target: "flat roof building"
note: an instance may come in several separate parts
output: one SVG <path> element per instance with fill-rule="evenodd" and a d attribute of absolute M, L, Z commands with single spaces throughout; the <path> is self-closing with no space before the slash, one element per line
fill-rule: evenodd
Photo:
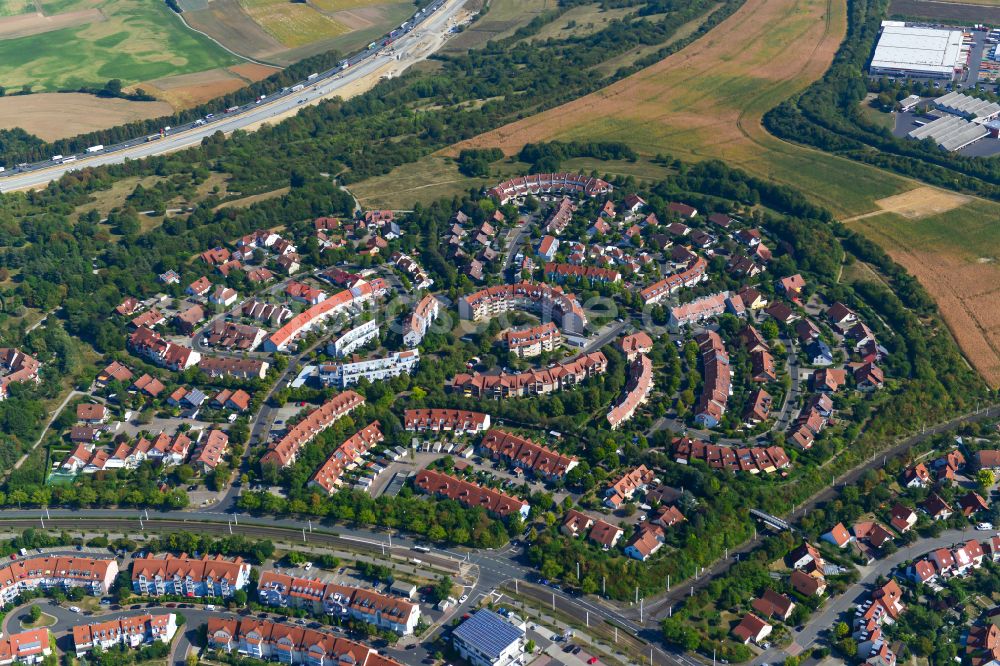
<path fill-rule="evenodd" d="M 949 151 L 957 151 L 987 136 L 989 132 L 983 125 L 970 122 L 962 118 L 948 115 L 937 119 L 909 132 L 908 137 L 919 140 L 931 138 L 942 148 Z"/>
<path fill-rule="evenodd" d="M 481 609 L 453 630 L 453 640 L 456 651 L 473 666 L 506 666 L 516 663 L 523 655 L 523 646 L 524 630 L 510 622 L 503 617 L 487 609 Z"/>
<path fill-rule="evenodd" d="M 985 121 L 994 120 L 1000 113 L 1000 105 L 961 93 L 953 91 L 934 99 L 935 106 L 944 111 L 972 120 L 979 119 Z"/>
<path fill-rule="evenodd" d="M 962 51 L 963 33 L 959 30 L 946 30 L 900 25 L 896 22 L 887 22 L 882 24 L 882 31 L 868 71 L 873 75 L 908 76 L 934 78 L 951 80 L 961 67 L 959 61 Z"/>

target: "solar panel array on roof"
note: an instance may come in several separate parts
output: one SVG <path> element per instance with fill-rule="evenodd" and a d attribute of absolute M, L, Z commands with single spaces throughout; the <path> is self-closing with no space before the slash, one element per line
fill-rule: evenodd
<path fill-rule="evenodd" d="M 921 139 L 930 138 L 947 151 L 956 151 L 988 135 L 988 131 L 982 125 L 976 124 L 955 116 L 944 116 L 910 132 L 908 136 L 914 139 Z"/>
<path fill-rule="evenodd" d="M 496 660 L 510 644 L 522 637 L 524 632 L 499 615 L 487 609 L 481 609 L 460 625 L 453 632 L 454 636 L 485 655 Z"/>

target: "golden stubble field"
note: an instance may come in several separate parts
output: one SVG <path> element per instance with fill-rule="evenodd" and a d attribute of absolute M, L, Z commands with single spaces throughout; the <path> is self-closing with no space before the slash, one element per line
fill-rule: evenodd
<path fill-rule="evenodd" d="M 697 42 L 645 70 L 586 97 L 497 129 L 441 152 L 453 156 L 461 147 L 501 147 L 507 155 L 516 153 L 525 143 L 555 140 L 611 140 L 627 142 L 646 157 L 662 152 L 690 160 L 717 158 L 757 175 L 795 187 L 882 245 L 892 257 L 915 275 L 939 304 L 943 316 L 968 360 L 994 386 L 1000 385 L 1000 322 L 995 305 L 1000 294 L 1000 233 L 992 231 L 1000 217 L 1000 205 L 939 190 L 881 170 L 777 139 L 760 125 L 764 113 L 820 77 L 828 67 L 845 30 L 845 3 L 820 0 L 749 0 L 741 9 Z"/>

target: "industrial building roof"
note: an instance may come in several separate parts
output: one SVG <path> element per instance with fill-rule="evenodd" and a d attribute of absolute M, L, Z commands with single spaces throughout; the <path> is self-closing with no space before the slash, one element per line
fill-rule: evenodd
<path fill-rule="evenodd" d="M 957 66 L 962 46 L 962 32 L 957 30 L 946 30 L 905 26 L 887 25 L 883 29 L 871 63 L 872 69 L 911 70 L 915 73 L 935 73 L 949 76 L 953 74 Z"/>
<path fill-rule="evenodd" d="M 480 609 L 455 629 L 453 635 L 495 661 L 508 646 L 522 637 L 524 632 L 506 620 L 501 616 L 487 609 Z"/>
<path fill-rule="evenodd" d="M 941 109 L 972 118 L 989 118 L 1000 114 L 1000 105 L 988 101 L 975 98 L 965 94 L 953 91 L 935 99 L 934 104 Z"/>
<path fill-rule="evenodd" d="M 947 151 L 956 151 L 988 135 L 988 131 L 981 125 L 973 123 L 956 116 L 944 116 L 910 132 L 908 136 L 914 139 L 921 139 L 930 138 Z"/>

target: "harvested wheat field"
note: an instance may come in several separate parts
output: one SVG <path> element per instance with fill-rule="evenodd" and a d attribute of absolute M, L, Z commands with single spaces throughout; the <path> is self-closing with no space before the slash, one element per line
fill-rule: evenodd
<path fill-rule="evenodd" d="M 967 204 L 947 212 L 914 219 L 895 213 L 885 213 L 861 218 L 849 224 L 883 246 L 890 255 L 916 277 L 937 302 L 942 315 L 966 357 L 993 387 L 1000 387 L 1000 310 L 996 307 L 1000 294 L 1000 236 L 995 205 L 979 200 L 972 200 Z"/>
<path fill-rule="evenodd" d="M 97 8 L 86 9 L 48 16 L 36 12 L 11 16 L 0 18 L 0 39 L 11 39 L 35 35 L 70 27 L 76 27 L 96 22 L 107 21 L 106 16 Z"/>
<path fill-rule="evenodd" d="M 235 91 L 243 87 L 268 76 L 279 69 L 249 63 L 247 64 L 215 69 L 196 73 L 167 77 L 139 84 L 135 88 L 141 88 L 167 102 L 176 110 L 186 109 Z"/>
<path fill-rule="evenodd" d="M 842 220 L 846 222 L 851 222 L 888 213 L 894 213 L 908 219 L 920 219 L 924 217 L 945 213 L 973 201 L 970 197 L 953 192 L 925 186 L 915 188 L 904 193 L 876 200 L 877 210 Z"/>
<path fill-rule="evenodd" d="M 47 141 L 51 141 L 93 131 L 104 129 L 133 121 L 159 117 L 173 113 L 172 107 L 164 102 L 137 102 L 119 99 L 107 99 L 79 93 L 44 93 L 30 95 L 0 97 L 0 128 L 8 129 L 18 127 Z"/>
<path fill-rule="evenodd" d="M 845 3 L 824 0 L 748 0 L 738 11 L 692 44 L 656 64 L 591 95 L 487 133 L 449 149 L 449 155 L 466 146 L 500 146 L 508 155 L 517 152 L 525 143 L 557 139 L 626 141 L 644 156 L 666 153 L 687 159 L 719 158 L 748 171 L 801 189 L 839 215 L 852 215 L 873 210 L 873 200 L 890 196 L 908 188 L 904 180 L 869 167 L 781 141 L 768 134 L 760 123 L 764 113 L 819 78 L 829 65 L 846 29 Z"/>

